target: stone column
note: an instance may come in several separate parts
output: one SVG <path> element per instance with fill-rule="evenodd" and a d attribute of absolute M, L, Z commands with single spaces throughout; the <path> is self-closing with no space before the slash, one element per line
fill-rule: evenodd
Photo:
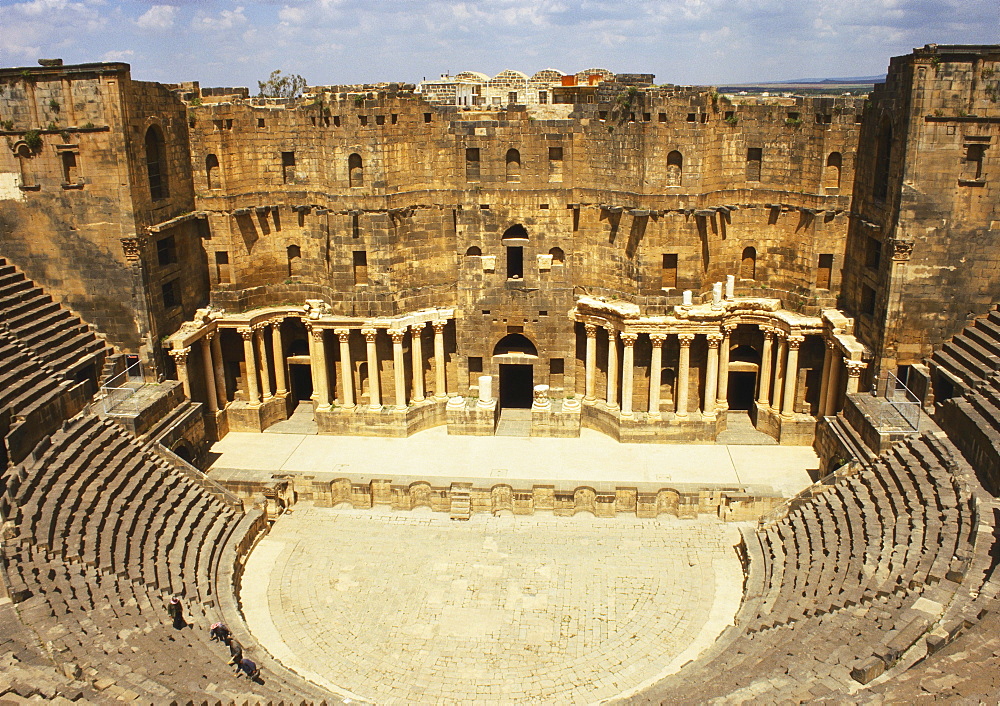
<path fill-rule="evenodd" d="M 426 323 L 421 322 L 410 326 L 411 346 L 412 370 L 414 393 L 414 402 L 422 402 L 425 398 L 424 371 L 423 367 L 422 344 L 421 335 Z"/>
<path fill-rule="evenodd" d="M 272 343 L 272 352 L 274 360 L 276 395 L 283 396 L 288 392 L 287 387 L 285 365 L 286 367 L 286 360 L 283 348 L 281 333 L 281 325 L 282 319 L 275 319 L 271 321 Z"/>
<path fill-rule="evenodd" d="M 729 409 L 728 402 L 728 394 L 730 351 L 730 335 L 733 327 L 727 325 L 722 328 L 718 372 L 718 385 L 716 403 L 716 412 L 724 412 Z"/>
<path fill-rule="evenodd" d="M 847 369 L 848 375 L 846 394 L 853 394 L 857 393 L 859 389 L 860 377 L 867 365 L 864 361 L 845 360 L 844 363 Z"/>
<path fill-rule="evenodd" d="M 608 330 L 608 367 L 607 378 L 606 401 L 609 407 L 615 407 L 618 405 L 617 396 L 617 379 L 618 375 L 617 366 L 617 332 L 613 330 Z"/>
<path fill-rule="evenodd" d="M 264 331 L 265 326 L 261 325 L 254 329 L 256 346 L 260 363 L 260 370 L 263 399 L 265 402 L 272 398 L 270 375 L 266 350 L 266 335 Z"/>
<path fill-rule="evenodd" d="M 447 398 L 446 385 L 445 352 L 443 333 L 448 321 L 434 321 L 432 325 L 434 332 L 435 372 L 435 397 L 439 399 Z"/>
<path fill-rule="evenodd" d="M 719 348 L 723 338 L 722 333 L 712 333 L 707 335 L 708 353 L 706 367 L 706 378 L 703 413 L 704 417 L 714 418 L 716 413 L 719 367 Z"/>
<path fill-rule="evenodd" d="M 393 346 L 393 369 L 394 379 L 395 405 L 397 411 L 405 411 L 407 408 L 405 390 L 405 374 L 403 349 L 402 345 L 405 334 L 405 330 L 388 330 Z"/>
<path fill-rule="evenodd" d="M 792 419 L 794 415 L 794 408 L 797 389 L 798 375 L 798 359 L 799 347 L 804 340 L 804 336 L 789 336 L 787 344 L 788 348 L 784 389 L 784 397 L 782 402 L 781 415 L 787 419 Z"/>
<path fill-rule="evenodd" d="M 775 364 L 773 393 L 770 405 L 772 409 L 780 412 L 782 398 L 784 386 L 786 367 L 788 350 L 787 343 L 787 334 L 779 330 L 776 334 L 779 340 L 779 347 Z"/>
<path fill-rule="evenodd" d="M 254 405 L 260 405 L 260 396 L 257 375 L 257 368 L 253 343 L 254 331 L 248 327 L 241 327 L 239 332 L 243 340 L 245 364 L 245 370 L 247 383 L 248 399 L 249 404 Z"/>
<path fill-rule="evenodd" d="M 334 331 L 338 335 L 341 371 L 342 403 L 345 408 L 351 408 L 355 407 L 354 398 L 353 372 L 349 346 L 350 330 L 341 328 Z"/>
<path fill-rule="evenodd" d="M 225 408 L 228 401 L 223 355 L 221 349 L 221 341 L 222 329 L 216 329 L 214 337 L 211 339 L 212 359 L 214 369 L 215 383 L 215 389 L 218 396 L 218 404 L 219 408 Z"/>
<path fill-rule="evenodd" d="M 830 377 L 833 365 L 834 343 L 828 339 L 825 343 L 825 353 L 821 376 L 821 390 L 817 416 L 821 417 L 825 415 L 829 393 Z"/>
<path fill-rule="evenodd" d="M 592 401 L 596 399 L 595 391 L 596 385 L 596 344 L 597 326 L 593 324 L 585 324 L 586 342 L 585 375 L 585 400 Z"/>
<path fill-rule="evenodd" d="M 369 383 L 369 408 L 373 411 L 377 411 L 381 409 L 380 387 L 380 373 L 376 345 L 377 329 L 362 329 L 362 333 L 365 338 L 367 346 L 367 356 Z"/>
<path fill-rule="evenodd" d="M 637 334 L 633 333 L 622 333 L 621 338 L 623 345 L 622 380 L 622 392 L 621 417 L 633 417 L 632 404 L 634 377 L 634 345 L 637 339 Z"/>
<path fill-rule="evenodd" d="M 660 411 L 660 392 L 662 373 L 662 347 L 666 337 L 665 334 L 650 334 L 650 339 L 652 346 L 652 350 L 650 370 L 649 397 L 649 402 L 648 411 L 650 415 L 659 415 Z"/>
<path fill-rule="evenodd" d="M 311 366 L 315 397 L 317 404 L 317 410 L 326 410 L 330 409 L 329 387 L 325 346 L 324 328 L 316 327 L 310 329 L 312 345 L 310 352 L 311 358 Z"/>
<path fill-rule="evenodd" d="M 690 364 L 690 345 L 694 338 L 694 334 L 686 333 L 678 334 L 678 339 L 680 347 L 677 381 L 677 404 L 675 414 L 676 417 L 684 418 L 688 416 L 689 374 Z"/>
<path fill-rule="evenodd" d="M 764 328 L 764 340 L 759 377 L 758 381 L 759 387 L 757 399 L 758 406 L 763 407 L 768 407 L 770 403 L 769 398 L 771 382 L 773 350 L 773 343 L 775 332 L 769 328 Z"/>
<path fill-rule="evenodd" d="M 218 400 L 215 385 L 214 367 L 212 361 L 212 352 L 211 339 L 214 338 L 214 333 L 210 332 L 200 339 L 201 344 L 205 382 L 206 400 L 209 411 L 214 414 L 218 411 Z"/>
<path fill-rule="evenodd" d="M 842 364 L 842 357 L 834 345 L 833 355 L 828 385 L 828 392 L 826 400 L 826 406 L 823 411 L 823 416 L 830 416 L 836 414 L 838 410 L 839 396 L 839 380 Z"/>
<path fill-rule="evenodd" d="M 191 399 L 191 390 L 188 365 L 187 361 L 190 350 L 189 346 L 179 349 L 173 349 L 169 351 L 174 360 L 179 381 L 181 381 L 184 394 L 187 399 Z"/>

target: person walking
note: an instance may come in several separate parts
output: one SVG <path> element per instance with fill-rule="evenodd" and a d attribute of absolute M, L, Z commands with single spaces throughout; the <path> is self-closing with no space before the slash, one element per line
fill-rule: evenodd
<path fill-rule="evenodd" d="M 228 644 L 231 657 L 229 664 L 237 668 L 238 670 L 240 662 L 243 658 L 243 647 L 234 637 L 230 637 Z"/>
<path fill-rule="evenodd" d="M 254 680 L 260 675 L 260 670 L 254 662 L 248 658 L 242 658 L 237 666 L 236 673 L 236 677 L 239 678 L 241 674 L 246 676 L 249 680 Z"/>
<path fill-rule="evenodd" d="M 221 622 L 216 622 L 211 625 L 210 630 L 211 640 L 214 641 L 218 640 L 219 641 L 228 644 L 229 639 L 231 634 L 229 629 Z"/>
<path fill-rule="evenodd" d="M 180 600 L 177 596 L 172 596 L 169 601 L 167 608 L 169 616 L 172 618 L 174 629 L 182 629 L 187 626 L 187 624 L 183 616 L 183 609 Z"/>

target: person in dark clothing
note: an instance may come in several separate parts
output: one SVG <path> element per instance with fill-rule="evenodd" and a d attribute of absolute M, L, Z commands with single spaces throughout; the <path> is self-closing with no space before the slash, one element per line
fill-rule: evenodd
<path fill-rule="evenodd" d="M 243 658 L 243 649 L 241 644 L 235 638 L 230 637 L 228 645 L 229 647 L 231 658 L 229 664 L 238 668 L 240 663 Z"/>
<path fill-rule="evenodd" d="M 170 598 L 167 608 L 169 616 L 172 618 L 174 629 L 182 629 L 187 626 L 187 624 L 183 616 L 183 609 L 178 597 L 174 596 Z"/>
<path fill-rule="evenodd" d="M 248 658 L 242 658 L 237 666 L 236 673 L 237 678 L 244 674 L 249 680 L 254 680 L 260 675 L 260 670 L 254 662 Z"/>
<path fill-rule="evenodd" d="M 229 629 L 221 622 L 212 623 L 210 630 L 211 640 L 217 640 L 224 643 L 228 643 L 231 634 Z"/>

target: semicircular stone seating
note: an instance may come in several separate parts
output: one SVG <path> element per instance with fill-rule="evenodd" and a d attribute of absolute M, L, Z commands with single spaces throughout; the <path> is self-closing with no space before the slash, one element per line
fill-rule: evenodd
<path fill-rule="evenodd" d="M 239 522 L 238 514 L 123 429 L 79 410 L 71 392 L 75 383 L 60 366 L 79 369 L 98 362 L 104 345 L 64 317 L 31 283 L 5 263 L 0 263 L 0 322 L 12 310 L 14 324 L 0 325 L 0 426 L 5 442 L 0 460 L 1 574 L 14 603 L 0 603 L 0 695 L 115 701 L 171 702 L 299 700 L 308 689 L 294 679 L 271 679 L 262 685 L 234 681 L 223 646 L 209 641 L 206 626 L 219 617 L 218 592 L 234 589 L 214 583 L 223 547 Z M 962 648 L 992 669 L 1000 652 L 1000 638 L 987 633 L 997 622 L 996 505 L 946 434 L 930 423 L 930 429 L 899 444 L 845 476 L 815 488 L 811 498 L 790 504 L 786 516 L 744 531 L 748 567 L 744 601 L 736 621 L 705 654 L 631 700 L 682 703 L 888 698 L 919 692 L 921 674 L 956 679 L 949 651 Z M 944 426 L 954 439 L 962 431 L 957 419 L 982 431 L 981 444 L 992 442 L 1000 385 L 994 362 L 980 354 L 980 377 L 948 373 L 968 383 L 950 406 L 964 412 Z M 170 595 L 181 595 L 193 628 L 177 631 L 169 624 L 164 605 Z M 953 344 L 936 365 L 959 360 L 953 352 L 971 348 Z M 57 329 L 52 338 L 33 323 L 41 316 Z"/>
<path fill-rule="evenodd" d="M 0 418 L 5 442 L 0 460 L 1 573 L 13 603 L 0 604 L 0 694 L 49 699 L 58 696 L 104 702 L 138 699 L 147 702 L 291 700 L 302 691 L 267 678 L 263 684 L 234 680 L 225 646 L 209 641 L 208 626 L 219 618 L 215 576 L 222 548 L 239 521 L 239 515 L 122 428 L 82 411 L 65 398 L 77 384 L 65 373 L 100 361 L 93 354 L 105 346 L 75 317 L 37 293 L 38 288 L 5 263 L 0 268 L 0 378 Z M 181 596 L 190 628 L 175 631 L 165 611 L 170 595 Z M 31 428 L 29 454 L 16 433 Z"/>

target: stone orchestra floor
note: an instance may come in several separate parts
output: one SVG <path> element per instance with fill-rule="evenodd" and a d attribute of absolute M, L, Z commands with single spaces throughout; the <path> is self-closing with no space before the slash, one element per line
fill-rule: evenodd
<path fill-rule="evenodd" d="M 383 704 L 440 703 L 593 703 L 631 692 L 674 671 L 712 643 L 733 618 L 742 600 L 742 568 L 733 546 L 739 542 L 739 527 L 714 520 L 696 520 L 531 516 L 474 516 L 467 522 L 453 522 L 443 513 L 318 508 L 304 502 L 282 516 L 250 555 L 242 582 L 241 600 L 251 632 L 284 665 L 345 697 Z"/>
<path fill-rule="evenodd" d="M 694 487 L 742 487 L 775 491 L 789 497 L 811 484 L 810 471 L 820 466 L 812 447 L 727 444 L 624 444 L 591 429 L 582 429 L 580 438 L 484 437 L 448 435 L 445 427 L 437 427 L 406 438 L 389 438 L 280 433 L 231 432 L 212 447 L 215 457 L 209 475 L 220 480 L 257 479 L 274 472 L 313 474 L 318 481 L 347 476 L 357 483 L 376 478 L 396 481 L 419 480 L 447 483 L 449 479 L 490 479 L 547 483 L 559 485 L 642 483 L 686 489 Z"/>

